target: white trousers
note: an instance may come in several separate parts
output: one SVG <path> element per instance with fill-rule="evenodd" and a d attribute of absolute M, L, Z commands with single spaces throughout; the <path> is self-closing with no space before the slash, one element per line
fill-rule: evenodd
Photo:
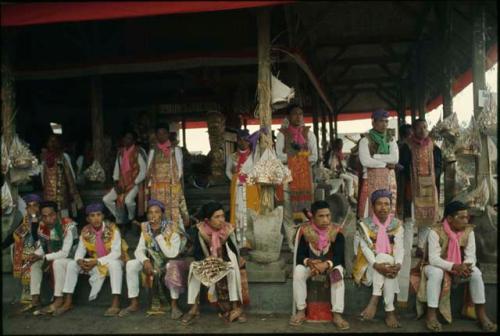
<path fill-rule="evenodd" d="M 353 176 L 349 174 L 344 173 L 339 175 L 339 177 L 343 179 L 345 183 L 347 194 L 349 196 L 354 196 L 354 190 L 353 186 L 354 182 L 354 178 Z"/>
<path fill-rule="evenodd" d="M 139 286 L 139 276 L 143 268 L 143 264 L 137 259 L 131 259 L 126 264 L 126 276 L 128 292 L 128 298 L 138 298 L 140 289 Z M 179 299 L 179 293 L 174 289 L 170 289 L 170 295 L 172 299 Z M 167 265 L 168 268 L 168 262 Z"/>
<path fill-rule="evenodd" d="M 427 306 L 433 308 L 438 308 L 441 289 L 444 273 L 443 269 L 430 265 L 424 267 L 425 276 L 427 277 Z M 469 282 L 469 286 L 472 302 L 475 304 L 485 304 L 485 288 L 481 272 L 475 265 L 472 269 L 472 273 Z"/>
<path fill-rule="evenodd" d="M 64 284 L 65 280 L 67 264 L 72 259 L 66 258 L 54 260 L 52 265 L 54 274 L 54 297 L 61 297 Z M 43 263 L 42 259 L 32 264 L 30 273 L 31 277 L 30 282 L 30 289 L 31 295 L 40 295 L 40 291 L 43 274 L 42 267 Z"/>
<path fill-rule="evenodd" d="M 123 272 L 123 268 L 121 260 L 111 260 L 107 265 L 109 272 L 112 294 L 118 295 L 121 294 L 122 280 Z M 66 276 L 64 284 L 63 291 L 65 293 L 73 294 L 78 280 L 78 276 L 80 273 L 84 273 L 80 267 L 75 260 L 70 260 L 67 265 Z M 91 278 L 89 279 L 92 287 L 91 295 L 90 300 L 94 299 L 100 289 L 100 286 L 102 286 L 102 282 L 96 286 L 93 285 L 93 279 L 99 278 L 99 272 L 96 266 L 88 272 Z"/>
<path fill-rule="evenodd" d="M 190 305 L 195 304 L 198 295 L 200 291 L 201 286 L 201 282 L 192 274 L 193 263 L 191 263 L 189 272 L 188 291 L 188 298 L 187 303 Z M 219 281 L 226 281 L 227 278 L 228 285 L 229 299 L 232 302 L 239 301 L 238 294 L 238 286 L 236 282 L 235 270 L 231 269 L 229 273 L 225 277 Z"/>
<path fill-rule="evenodd" d="M 371 278 L 373 287 L 372 291 L 372 295 L 377 296 L 384 296 L 384 303 L 386 312 L 394 311 L 394 297 L 396 293 L 399 293 L 398 277 L 391 279 L 384 276 L 375 270 L 372 266 L 368 266 L 367 271 L 367 277 L 368 281 L 367 286 Z M 385 263 L 394 264 L 394 257 L 384 253 L 380 253 L 376 256 L 375 261 L 377 263 Z"/>
<path fill-rule="evenodd" d="M 296 265 L 293 276 L 293 289 L 294 301 L 298 310 L 302 310 L 306 308 L 307 288 L 307 279 L 310 277 L 311 269 L 300 264 Z M 334 284 L 330 285 L 332 312 L 337 313 L 343 313 L 344 309 L 344 301 L 345 287 L 343 279 Z M 343 268 L 340 264 L 334 268 L 337 268 L 343 275 Z"/>
<path fill-rule="evenodd" d="M 134 219 L 135 215 L 136 207 L 136 203 L 135 199 L 139 190 L 138 186 L 136 184 L 129 192 L 126 196 L 124 201 L 128 212 L 128 219 L 130 220 Z M 122 223 L 121 222 L 121 218 L 118 216 L 116 204 L 116 200 L 118 196 L 114 188 L 112 188 L 110 192 L 103 197 L 103 202 L 107 207 L 111 213 L 115 218 L 118 224 Z"/>
<path fill-rule="evenodd" d="M 414 223 L 411 218 L 407 218 L 404 223 L 404 256 L 402 265 L 397 277 L 400 290 L 398 296 L 398 302 L 407 302 L 409 293 L 409 284 L 411 265 L 411 255 L 413 242 L 414 228 Z"/>

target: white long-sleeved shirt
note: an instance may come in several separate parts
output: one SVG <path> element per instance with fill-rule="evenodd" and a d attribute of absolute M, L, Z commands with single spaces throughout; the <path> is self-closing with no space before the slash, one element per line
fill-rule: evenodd
<path fill-rule="evenodd" d="M 402 264 L 404 256 L 404 230 L 401 225 L 395 234 L 394 239 L 393 252 L 393 256 L 395 260 L 395 264 Z M 359 241 L 362 252 L 371 267 L 375 262 L 376 257 L 375 253 L 368 245 L 368 244 L 364 238 L 358 236 L 361 234 L 357 231 L 356 233 L 358 241 Z"/>
<path fill-rule="evenodd" d="M 173 147 L 175 151 L 175 156 L 177 163 L 178 173 L 179 175 L 179 179 L 181 179 L 183 174 L 183 156 L 181 148 L 177 147 Z M 150 168 L 153 161 L 155 149 L 151 149 L 148 156 L 147 170 L 148 172 Z"/>
<path fill-rule="evenodd" d="M 233 171 L 232 173 L 233 168 L 237 166 L 237 162 L 234 159 L 234 155 L 232 155 L 230 159 L 226 161 L 226 169 L 225 171 L 227 176 L 229 180 L 231 180 L 233 175 Z M 253 161 L 253 154 L 251 151 L 247 159 L 243 164 L 241 167 L 241 171 L 246 171 L 250 170 L 253 166 L 254 162 Z"/>
<path fill-rule="evenodd" d="M 374 154 L 373 157 L 370 155 L 369 146 L 369 140 L 365 137 L 360 140 L 359 145 L 359 156 L 360 162 L 363 167 L 363 178 L 367 178 L 367 168 L 385 168 L 387 164 L 397 164 L 399 160 L 399 150 L 395 139 L 389 142 L 390 152 L 389 154 Z"/>
<path fill-rule="evenodd" d="M 115 229 L 114 235 L 111 247 L 110 253 L 97 259 L 98 263 L 102 265 L 107 265 L 110 260 L 116 260 L 120 259 L 121 255 L 121 237 L 119 229 Z M 85 246 L 81 235 L 80 234 L 79 243 L 75 255 L 74 260 L 77 261 L 84 258 L 87 252 L 87 250 Z M 101 227 L 104 229 L 104 222 Z"/>
<path fill-rule="evenodd" d="M 315 164 L 318 159 L 317 142 L 316 137 L 313 131 L 309 130 L 307 142 L 308 142 L 308 148 L 310 155 L 308 159 L 311 164 Z M 276 140 L 276 153 L 278 158 L 286 165 L 288 157 L 283 151 L 285 144 L 285 138 L 282 132 L 278 132 Z"/>
<path fill-rule="evenodd" d="M 170 245 L 168 246 L 163 235 L 160 234 L 155 237 L 155 239 L 164 255 L 168 258 L 175 258 L 179 254 L 180 250 L 181 241 L 180 237 L 178 233 L 172 233 L 170 240 Z M 145 260 L 150 260 L 146 255 L 146 247 L 145 242 L 144 235 L 141 231 L 141 234 L 139 242 L 134 253 L 136 259 L 142 264 L 143 264 Z"/>
<path fill-rule="evenodd" d="M 46 254 L 45 253 L 40 245 L 34 253 L 45 258 L 47 261 L 51 261 L 59 259 L 67 258 L 70 252 L 73 245 L 73 241 L 75 237 L 73 237 L 73 232 L 69 226 L 66 233 L 66 234 L 64 238 L 62 247 L 59 251 Z"/>
<path fill-rule="evenodd" d="M 146 174 L 146 163 L 140 152 L 138 154 L 138 156 L 139 172 L 134 182 L 135 186 L 142 182 L 145 178 Z M 120 176 L 120 161 L 122 157 L 119 153 L 116 158 L 114 167 L 113 178 L 114 181 L 118 181 Z M 139 147 L 139 151 L 142 150 Z"/>
<path fill-rule="evenodd" d="M 428 253 L 430 266 L 431 265 L 435 266 L 447 271 L 451 271 L 454 263 L 441 258 L 441 247 L 439 243 L 439 236 L 434 230 L 430 230 L 428 237 Z M 475 238 L 473 230 L 469 235 L 467 245 L 464 250 L 463 263 L 470 263 L 475 267 L 476 261 L 476 253 Z"/>
<path fill-rule="evenodd" d="M 71 172 L 73 179 L 76 180 L 76 178 L 71 162 L 71 160 L 68 154 L 67 153 L 63 153 L 63 159 L 66 160 Z M 41 182 L 43 186 L 44 184 L 44 173 L 45 161 L 43 161 L 41 167 L 40 171 L 41 177 Z"/>

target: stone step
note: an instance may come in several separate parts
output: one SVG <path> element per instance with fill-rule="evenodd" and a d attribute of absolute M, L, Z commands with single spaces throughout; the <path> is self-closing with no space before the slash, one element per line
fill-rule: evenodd
<path fill-rule="evenodd" d="M 249 312 L 258 314 L 281 313 L 290 314 L 292 310 L 292 293 L 293 283 L 292 278 L 283 283 L 249 283 L 250 304 L 248 308 Z M 371 288 L 363 286 L 358 287 L 352 279 L 345 279 L 345 313 L 351 315 L 359 315 L 371 297 Z M 81 275 L 76 288 L 74 298 L 74 304 L 83 306 L 92 305 L 103 307 L 109 306 L 112 297 L 108 278 L 106 280 L 96 300 L 92 302 L 87 301 L 90 290 L 87 275 Z M 13 278 L 11 274 L 4 274 L 3 281 L 3 305 L 11 302 L 20 295 L 20 286 L 18 281 Z M 497 310 L 497 286 L 492 284 L 486 284 L 487 311 L 490 316 L 496 316 Z M 464 286 L 452 289 L 452 296 L 451 303 L 453 316 L 459 316 L 463 302 L 463 296 Z M 45 305 L 50 302 L 51 294 L 48 278 L 44 277 L 42 285 L 42 301 Z M 410 293 L 408 307 L 399 313 L 415 315 L 415 293 Z M 121 302 L 122 308 L 128 304 L 126 283 L 124 280 L 122 290 Z M 146 291 L 141 288 L 140 301 L 142 307 L 148 307 Z M 183 310 L 187 308 L 185 292 L 180 297 L 179 303 Z M 383 318 L 383 304 L 379 303 L 377 317 Z M 214 310 L 212 306 L 202 301 L 203 310 Z M 204 288 L 201 297 L 203 301 L 206 296 Z"/>

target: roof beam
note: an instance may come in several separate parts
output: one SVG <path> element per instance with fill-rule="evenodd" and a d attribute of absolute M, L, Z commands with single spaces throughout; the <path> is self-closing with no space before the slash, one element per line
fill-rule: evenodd
<path fill-rule="evenodd" d="M 329 69 L 331 65 L 338 61 L 341 56 L 344 55 L 348 48 L 349 47 L 341 47 L 341 49 L 337 52 L 333 58 L 329 60 L 326 67 L 323 72 L 319 77 L 320 81 L 328 72 L 328 68 Z"/>
<path fill-rule="evenodd" d="M 359 93 L 360 92 L 353 91 L 351 95 L 338 107 L 337 112 L 337 113 L 342 111 Z"/>
<path fill-rule="evenodd" d="M 365 45 L 377 45 L 382 42 L 386 44 L 407 44 L 415 42 L 415 38 L 396 38 L 392 36 L 380 36 L 377 41 L 374 41 L 373 38 L 364 38 L 356 40 L 349 39 L 337 40 L 331 40 L 327 43 L 322 43 L 318 44 L 316 48 L 317 50 L 321 49 L 325 49 L 343 47 L 347 47 Z"/>
<path fill-rule="evenodd" d="M 385 56 L 379 57 L 364 57 L 348 58 L 339 60 L 334 64 L 327 64 L 331 67 L 351 65 L 351 66 L 364 65 L 372 65 L 370 64 L 376 65 L 380 64 L 401 63 L 404 61 L 404 56 L 400 55 L 397 57 L 389 57 Z"/>
<path fill-rule="evenodd" d="M 390 77 L 385 76 L 383 77 L 359 78 L 357 79 L 347 79 L 340 81 L 336 82 L 332 82 L 326 83 L 331 86 L 348 85 L 355 85 L 373 83 L 377 84 L 383 82 L 394 82 L 394 79 Z"/>

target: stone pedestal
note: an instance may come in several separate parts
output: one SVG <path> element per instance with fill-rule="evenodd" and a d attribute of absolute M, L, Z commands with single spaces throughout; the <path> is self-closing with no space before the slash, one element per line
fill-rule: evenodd
<path fill-rule="evenodd" d="M 246 268 L 249 282 L 286 282 L 286 278 L 285 263 L 284 259 L 280 258 L 279 260 L 271 263 L 264 264 L 255 262 L 250 260 L 246 262 Z"/>

